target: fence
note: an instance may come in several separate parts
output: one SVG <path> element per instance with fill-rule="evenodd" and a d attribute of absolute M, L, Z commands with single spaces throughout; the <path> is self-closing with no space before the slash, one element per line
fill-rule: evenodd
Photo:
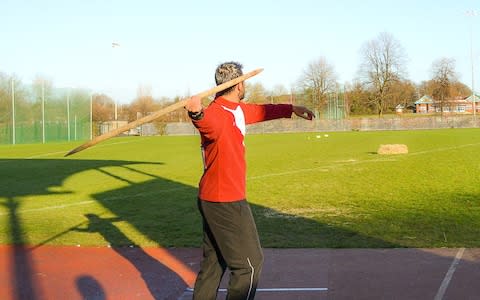
<path fill-rule="evenodd" d="M 249 125 L 247 127 L 247 132 L 256 134 L 261 133 L 303 132 L 361 131 L 388 130 L 407 130 L 430 129 L 453 128 L 479 128 L 480 122 L 469 115 L 457 115 L 455 116 L 444 116 L 408 117 L 400 116 L 392 118 L 380 118 L 376 117 L 333 120 L 318 119 L 310 122 L 300 119 L 280 119 Z M 166 129 L 166 135 L 188 135 L 197 134 L 196 130 L 191 123 L 168 123 Z"/>
<path fill-rule="evenodd" d="M 92 138 L 92 125 L 91 96 L 89 92 L 83 89 L 63 88 L 54 88 L 50 84 L 42 82 L 29 85 L 23 85 L 19 82 L 12 79 L 7 81 L 3 77 L 0 81 L 0 144 L 43 143 L 60 141 L 85 140 Z"/>

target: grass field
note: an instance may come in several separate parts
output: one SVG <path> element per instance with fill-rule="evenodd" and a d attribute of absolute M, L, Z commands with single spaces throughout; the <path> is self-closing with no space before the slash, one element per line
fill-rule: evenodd
<path fill-rule="evenodd" d="M 325 137 L 325 133 L 247 135 L 248 195 L 264 247 L 480 247 L 480 129 L 450 129 L 423 131 L 334 132 Z M 141 137 L 115 138 L 68 158 L 62 156 L 80 143 L 0 146 L 0 244 L 57 245 L 122 245 L 198 247 L 201 241 L 201 225 L 196 206 L 196 186 L 202 171 L 198 136 L 176 137 Z M 379 144 L 402 143 L 408 145 L 410 154 L 384 156 L 376 154 Z"/>

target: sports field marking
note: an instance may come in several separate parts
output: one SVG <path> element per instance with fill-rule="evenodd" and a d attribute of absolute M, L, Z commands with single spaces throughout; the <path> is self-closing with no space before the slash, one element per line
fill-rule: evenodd
<path fill-rule="evenodd" d="M 66 151 L 60 151 L 43 153 L 37 154 L 23 158 L 22 157 L 10 158 L 13 160 L 9 160 L 0 162 L 1 163 L 6 163 L 11 162 L 16 160 L 14 159 L 33 159 L 43 157 L 53 156 L 59 154 L 66 154 L 68 150 L 64 150 Z M 131 141 L 126 141 L 111 143 L 100 145 L 99 145 L 94 148 L 106 147 L 106 146 L 122 144 L 126 144 L 131 143 L 136 141 L 133 140 Z"/>
<path fill-rule="evenodd" d="M 328 288 L 259 288 L 255 291 L 260 292 L 303 292 L 328 291 Z M 227 289 L 222 288 L 217 291 L 221 292 L 227 292 Z"/>
<path fill-rule="evenodd" d="M 63 151 L 56 151 L 58 152 L 53 152 L 41 154 L 30 156 L 25 158 L 28 159 L 32 159 L 41 157 L 45 157 L 59 154 L 63 154 L 65 152 Z"/>
<path fill-rule="evenodd" d="M 88 200 L 67 204 L 62 205 L 48 206 L 39 208 L 19 210 L 14 213 L 21 214 L 41 211 L 57 209 L 61 209 L 69 207 L 76 206 L 86 205 L 94 203 L 99 203 L 99 200 Z M 155 191 L 134 194 L 133 196 L 145 196 L 155 194 L 178 191 L 189 188 L 191 188 L 187 186 L 183 187 L 175 188 L 170 189 Z M 112 197 L 104 199 L 103 201 L 111 201 L 121 199 L 123 199 L 127 196 L 123 196 L 119 197 Z M 10 212 L 0 212 L 0 216 L 10 215 Z"/>
<path fill-rule="evenodd" d="M 373 159 L 369 159 L 360 161 L 352 159 L 341 161 L 337 161 L 340 163 L 323 166 L 321 166 L 314 168 L 307 168 L 288 171 L 276 173 L 271 173 L 263 175 L 253 176 L 247 178 L 250 180 L 261 179 L 265 178 L 278 176 L 289 175 L 299 173 L 316 171 L 327 172 L 335 168 L 352 165 L 367 163 L 382 162 L 387 162 L 396 161 L 398 160 L 391 157 L 385 157 L 387 158 Z M 475 146 L 479 146 L 480 143 L 475 143 L 471 144 L 468 144 L 451 147 L 441 148 L 409 153 L 408 156 L 415 155 L 429 154 L 430 153 L 446 151 L 458 149 Z"/>
<path fill-rule="evenodd" d="M 37 154 L 23 158 L 22 157 L 18 157 L 8 158 L 10 160 L 6 160 L 1 162 L 0 163 L 4 163 L 15 162 L 16 160 L 25 159 L 33 159 L 37 158 L 50 156 L 60 154 L 65 153 L 65 151 L 59 151 L 55 152 L 50 152 L 41 154 Z"/>
<path fill-rule="evenodd" d="M 435 297 L 434 300 L 442 300 L 450 282 L 457 267 L 460 262 L 462 257 L 465 250 L 465 248 L 460 248 L 451 264 L 449 269 L 447 272 Z"/>
<path fill-rule="evenodd" d="M 460 149 L 473 146 L 479 146 L 480 144 L 480 143 L 475 143 L 471 144 L 466 144 L 457 146 L 441 148 L 428 150 L 415 152 L 410 153 L 407 155 L 416 155 L 427 154 L 435 152 L 440 152 L 444 151 Z"/>
<path fill-rule="evenodd" d="M 323 166 L 312 168 L 307 168 L 288 171 L 276 173 L 272 173 L 261 175 L 248 177 L 249 180 L 261 179 L 269 177 L 288 175 L 299 173 L 309 172 L 316 171 L 327 172 L 333 169 L 340 167 L 352 165 L 365 163 L 380 162 L 393 162 L 398 160 L 391 158 L 381 158 L 383 159 L 362 160 L 364 161 L 351 160 L 347 162 L 340 163 Z"/>
<path fill-rule="evenodd" d="M 256 292 L 323 292 L 328 291 L 328 288 L 323 287 L 319 287 L 317 288 L 257 288 Z M 188 292 L 193 293 L 194 289 L 192 288 L 186 288 L 185 292 L 187 293 Z M 219 291 L 217 292 L 227 292 L 227 288 L 221 288 L 217 290 Z"/>
<path fill-rule="evenodd" d="M 381 162 L 396 161 L 396 159 L 388 158 L 382 158 L 378 159 L 365 160 L 361 161 L 353 160 L 338 161 L 342 163 L 333 164 L 325 166 L 321 166 L 314 168 L 309 168 L 293 170 L 289 171 L 248 177 L 249 180 L 261 179 L 271 177 L 287 175 L 298 173 L 317 171 L 327 172 L 334 168 L 358 164 L 376 162 Z M 77 206 L 90 204 L 96 202 L 95 200 L 91 200 L 87 201 L 84 201 L 62 205 L 44 207 L 40 208 L 20 210 L 16 213 L 25 213 L 32 212 L 55 209 L 60 209 L 72 206 Z M 429 150 L 410 153 L 409 155 L 418 155 L 451 150 L 480 145 L 480 143 L 475 143 L 471 144 L 468 144 L 456 146 Z M 191 187 L 180 187 L 182 188 L 177 188 L 166 190 L 136 194 L 141 196 L 161 192 L 168 192 L 185 189 Z M 36 155 L 27 158 L 27 159 L 36 157 L 52 155 L 65 152 L 54 152 Z M 97 146 L 97 148 L 111 145 L 129 143 L 134 141 L 123 141 L 121 142 L 113 143 Z M 116 197 L 105 199 L 108 201 L 115 200 L 124 197 Z M 0 216 L 8 215 L 8 212 L 4 213 L 0 212 Z M 4 162 L 16 161 L 14 160 Z"/>

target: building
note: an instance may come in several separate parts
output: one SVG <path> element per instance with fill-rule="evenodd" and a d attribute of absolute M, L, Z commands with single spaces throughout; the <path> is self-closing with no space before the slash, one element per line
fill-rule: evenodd
<path fill-rule="evenodd" d="M 474 107 L 472 99 L 473 99 L 472 94 L 468 97 L 459 97 L 452 99 L 448 99 L 442 102 L 434 99 L 429 96 L 425 95 L 415 102 L 415 109 L 416 113 L 438 113 L 442 112 L 447 113 L 473 113 L 473 107 Z M 480 113 L 480 96 L 475 95 L 475 109 L 477 113 Z"/>
<path fill-rule="evenodd" d="M 407 105 L 403 104 L 399 104 L 395 107 L 395 111 L 397 114 L 410 113 L 415 113 L 415 109 L 416 109 L 415 105 L 412 103 Z"/>

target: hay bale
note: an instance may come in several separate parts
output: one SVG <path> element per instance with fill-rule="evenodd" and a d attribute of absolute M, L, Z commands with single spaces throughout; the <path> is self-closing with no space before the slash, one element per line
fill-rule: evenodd
<path fill-rule="evenodd" d="M 397 154 L 406 154 L 408 153 L 408 149 L 407 145 L 401 144 L 387 144 L 383 145 L 382 143 L 379 148 L 377 152 L 377 153 L 382 155 Z"/>

